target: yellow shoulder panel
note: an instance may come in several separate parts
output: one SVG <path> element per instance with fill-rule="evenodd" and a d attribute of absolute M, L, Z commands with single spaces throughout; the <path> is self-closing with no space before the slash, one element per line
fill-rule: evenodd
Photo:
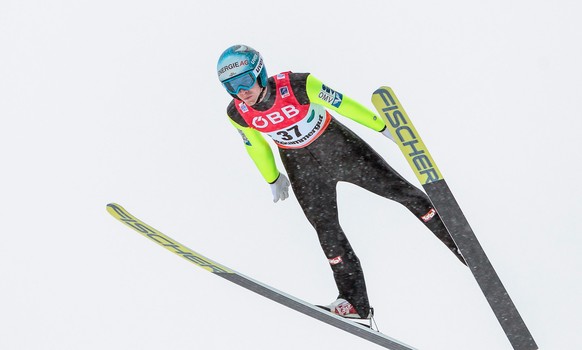
<path fill-rule="evenodd" d="M 324 84 L 312 75 L 309 75 L 306 83 L 307 94 L 311 102 L 318 104 L 335 111 L 342 115 L 376 131 L 382 131 L 386 126 L 385 122 L 369 109 L 358 102 L 345 95 L 330 88 Z"/>

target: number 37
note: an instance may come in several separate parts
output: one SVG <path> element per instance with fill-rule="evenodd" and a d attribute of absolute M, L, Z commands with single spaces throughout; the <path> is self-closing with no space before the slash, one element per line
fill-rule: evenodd
<path fill-rule="evenodd" d="M 302 136 L 301 132 L 299 131 L 299 127 L 296 125 L 288 129 L 277 132 L 277 135 L 281 136 L 283 140 L 288 141 L 293 139 L 293 135 L 291 135 L 290 132 L 292 132 L 295 134 L 294 136 L 298 138 L 298 137 Z"/>

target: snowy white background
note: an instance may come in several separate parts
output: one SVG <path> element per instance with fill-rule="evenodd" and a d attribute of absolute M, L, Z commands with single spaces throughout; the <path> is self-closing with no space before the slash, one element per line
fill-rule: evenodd
<path fill-rule="evenodd" d="M 229 98 L 216 79 L 215 62 L 224 48 L 242 42 L 261 50 L 270 74 L 286 70 L 310 72 L 334 88 L 372 107 L 369 94 L 380 85 L 392 86 L 415 123 L 541 349 L 581 349 L 582 293 L 580 156 L 582 59 L 582 10 L 578 1 L 298 1 L 284 3 L 271 1 L 27 1 L 3 0 L 0 4 L 0 236 L 0 349 L 9 349 L 380 349 L 371 344 L 235 286 L 173 255 L 115 221 L 105 212 L 105 204 L 117 201 L 135 215 L 193 249 L 240 272 L 314 303 L 328 303 L 337 295 L 333 281 L 315 235 L 294 199 L 273 205 L 270 191 L 246 155 L 239 136 L 224 116 Z M 364 266 L 371 299 L 381 331 L 421 349 L 511 349 L 471 274 L 401 206 L 344 183 L 339 188 L 340 219 Z M 411 181 L 417 183 L 397 147 L 378 134 L 340 117 Z"/>

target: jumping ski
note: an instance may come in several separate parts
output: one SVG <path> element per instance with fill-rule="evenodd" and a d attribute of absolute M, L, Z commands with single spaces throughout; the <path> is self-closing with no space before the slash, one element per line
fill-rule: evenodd
<path fill-rule="evenodd" d="M 416 349 L 384 334 L 353 321 L 343 318 L 314 305 L 308 303 L 251 278 L 243 275 L 200 254 L 175 241 L 132 215 L 119 205 L 112 203 L 107 205 L 107 211 L 116 219 L 175 254 L 216 275 L 285 306 L 340 329 L 391 350 L 414 350 Z"/>
<path fill-rule="evenodd" d="M 380 115 L 385 121 L 392 135 L 427 194 L 466 261 L 512 346 L 516 350 L 536 350 L 538 347 L 493 267 L 477 239 L 437 166 L 396 96 L 390 87 L 381 87 L 373 93 L 372 102 Z"/>

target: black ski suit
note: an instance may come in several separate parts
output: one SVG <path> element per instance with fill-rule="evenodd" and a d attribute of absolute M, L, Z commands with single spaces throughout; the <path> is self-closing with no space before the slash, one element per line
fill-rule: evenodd
<path fill-rule="evenodd" d="M 294 193 L 305 215 L 316 231 L 322 248 L 330 263 L 339 293 L 339 297 L 346 299 L 355 307 L 361 317 L 367 317 L 370 311 L 363 271 L 360 262 L 339 223 L 336 194 L 337 182 L 342 181 L 352 183 L 388 199 L 396 201 L 407 208 L 420 220 L 464 263 L 463 259 L 444 225 L 425 194 L 419 189 L 411 184 L 387 164 L 385 160 L 357 135 L 332 117 L 329 123 L 323 132 L 312 142 L 301 148 L 279 148 L 279 154 L 286 170 Z M 289 80 L 293 93 L 300 104 L 319 103 L 309 99 L 307 86 L 309 74 L 289 73 Z M 249 124 L 241 115 L 241 110 L 234 105 L 241 102 L 233 99 L 228 109 L 228 114 L 234 124 L 241 132 L 248 147 L 250 142 L 248 132 Z M 270 77 L 268 88 L 270 92 L 265 99 L 251 107 L 257 111 L 268 111 L 276 101 L 277 83 Z"/>

